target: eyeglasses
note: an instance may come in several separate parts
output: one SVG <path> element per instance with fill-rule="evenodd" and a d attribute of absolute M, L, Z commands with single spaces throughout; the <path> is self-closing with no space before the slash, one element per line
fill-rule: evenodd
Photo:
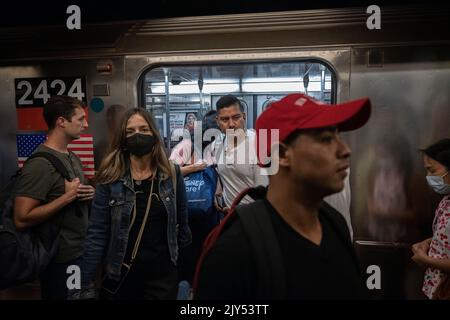
<path fill-rule="evenodd" d="M 230 117 L 219 117 L 218 116 L 218 120 L 223 123 L 228 123 L 231 117 L 231 119 L 234 123 L 235 122 L 240 121 L 238 120 L 242 119 L 243 115 L 241 114 L 237 114 Z"/>

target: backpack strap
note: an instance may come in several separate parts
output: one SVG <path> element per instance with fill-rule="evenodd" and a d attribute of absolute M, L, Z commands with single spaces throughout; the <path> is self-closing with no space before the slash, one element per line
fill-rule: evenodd
<path fill-rule="evenodd" d="M 230 211 L 220 223 L 210 233 L 204 242 L 201 254 L 197 262 L 192 289 L 194 296 L 198 286 L 199 276 L 202 263 L 209 252 L 214 246 L 216 242 L 227 227 L 232 224 L 238 213 L 245 233 L 254 252 L 254 257 L 257 268 L 257 273 L 258 285 L 256 294 L 258 299 L 285 299 L 287 294 L 287 284 L 286 271 L 278 240 L 273 227 L 269 211 L 263 200 L 267 192 L 267 188 L 262 186 L 254 188 L 248 188 L 242 191 L 235 199 L 230 209 Z M 325 211 L 324 215 L 329 221 L 337 233 L 341 241 L 343 241 L 350 251 L 356 266 L 360 269 L 351 241 L 345 221 L 340 220 L 341 214 L 335 209 L 323 201 L 321 209 Z M 256 200 L 254 203 L 237 207 L 239 202 L 247 195 Z"/>
<path fill-rule="evenodd" d="M 287 292 L 286 271 L 278 240 L 274 230 L 269 211 L 263 200 L 258 200 L 253 203 L 236 208 L 236 210 L 248 239 L 253 250 L 257 269 L 258 283 L 256 295 L 258 299 L 285 299 Z M 347 226 L 340 213 L 335 209 L 323 201 L 321 209 L 325 211 L 323 216 L 328 220 L 340 239 L 351 253 L 353 261 L 359 271 L 359 264 L 352 245 Z M 257 199 L 264 195 L 265 189 L 258 188 L 254 188 L 247 192 L 252 198 Z"/>
<path fill-rule="evenodd" d="M 237 214 L 236 208 L 244 197 L 249 194 L 254 200 L 264 198 L 267 189 L 263 187 L 258 188 L 248 188 L 242 191 L 235 199 L 229 211 L 216 227 L 210 232 L 203 243 L 202 249 L 196 265 L 192 287 L 192 292 L 194 296 L 198 286 L 201 267 L 204 260 L 223 232 L 236 220 Z M 278 245 L 278 241 L 275 237 L 275 241 L 269 241 L 268 247 L 271 252 L 270 257 L 271 263 L 278 264 L 273 266 L 273 270 L 277 270 L 273 275 L 269 272 L 274 278 L 270 279 L 263 274 L 257 276 L 268 281 L 263 284 L 261 282 L 261 287 L 267 288 L 270 281 L 280 281 L 281 284 L 287 282 L 283 274 L 285 273 L 281 258 Z M 267 256 L 261 251 L 264 246 L 257 243 L 263 238 L 259 232 L 259 229 L 252 229 L 251 224 L 253 223 L 250 218 L 244 217 L 245 222 L 243 222 L 244 228 L 251 239 L 250 245 L 260 252 L 256 254 L 256 262 L 263 261 L 261 265 L 267 266 Z M 265 211 L 266 215 L 262 224 L 264 229 L 268 222 L 271 228 L 269 212 L 265 206 L 262 208 L 257 208 L 249 214 L 254 215 L 254 212 Z M 258 288 L 258 294 L 262 297 L 273 296 L 272 292 Z M 279 286 L 277 290 L 277 297 L 283 298 L 286 290 Z M 268 231 L 273 235 L 272 240 L 275 236 L 272 226 L 272 231 Z M 278 255 L 279 259 L 272 258 Z M 263 273 L 267 271 L 262 270 L 258 270 Z M 240 207 L 239 212 L 243 212 Z M 244 208 L 244 212 L 249 210 Z M 239 214 L 240 219 L 243 214 Z M 252 245 L 254 241 L 257 245 Z M 267 292 L 272 294 L 268 296 Z"/>
<path fill-rule="evenodd" d="M 240 193 L 235 199 L 229 211 L 216 227 L 211 230 L 211 231 L 203 242 L 201 252 L 196 264 L 192 285 L 192 294 L 194 297 L 198 286 L 200 271 L 204 260 L 210 251 L 214 246 L 220 236 L 226 228 L 230 226 L 235 219 L 236 215 L 236 207 L 239 203 L 252 188 L 247 188 Z"/>
<path fill-rule="evenodd" d="M 71 180 L 70 177 L 69 173 L 67 169 L 61 160 L 56 156 L 55 155 L 48 152 L 37 152 L 33 154 L 26 160 L 28 161 L 32 159 L 37 158 L 39 157 L 44 158 L 49 161 L 52 165 L 63 178 L 69 181 Z"/>
<path fill-rule="evenodd" d="M 43 151 L 44 152 L 37 152 L 32 154 L 26 161 L 39 157 L 44 158 L 49 161 L 52 165 L 57 171 L 65 180 L 70 181 L 72 180 L 68 171 L 65 165 L 64 164 L 58 157 L 51 153 Z M 83 216 L 83 214 L 79 206 L 78 206 L 76 201 L 75 201 L 68 205 L 75 205 L 75 212 L 76 216 L 81 217 Z M 62 220 L 61 223 L 62 225 Z"/>
<path fill-rule="evenodd" d="M 286 272 L 284 262 L 278 240 L 274 230 L 269 211 L 263 200 L 258 200 L 256 202 L 237 208 L 237 213 L 242 224 L 243 228 L 254 254 L 257 270 L 257 280 L 256 299 L 285 299 L 287 294 L 287 287 Z"/>
<path fill-rule="evenodd" d="M 214 193 L 214 204 L 217 210 L 221 212 L 223 216 L 225 212 L 223 210 L 226 206 L 224 200 L 223 191 L 224 193 L 224 188 L 222 179 L 219 173 L 217 168 L 217 164 L 214 164 L 210 166 L 214 172 L 216 177 L 217 177 L 216 189 Z"/>

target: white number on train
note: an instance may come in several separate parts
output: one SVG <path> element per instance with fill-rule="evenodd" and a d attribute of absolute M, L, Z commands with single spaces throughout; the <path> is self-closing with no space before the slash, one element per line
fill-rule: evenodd
<path fill-rule="evenodd" d="M 42 99 L 44 104 L 47 102 L 50 97 L 50 96 L 48 93 L 47 82 L 46 80 L 42 80 L 38 86 L 34 94 L 34 99 Z"/>
<path fill-rule="evenodd" d="M 65 82 L 59 79 L 56 79 L 52 81 L 50 85 L 52 89 L 53 88 L 55 88 L 57 84 L 58 85 L 60 86 L 60 91 L 55 95 L 63 95 L 64 91 L 65 93 L 66 87 Z"/>
<path fill-rule="evenodd" d="M 31 100 L 27 100 L 27 98 L 30 94 L 32 92 L 32 88 L 31 84 L 27 81 L 20 81 L 17 85 L 17 89 L 21 90 L 23 86 L 26 86 L 27 88 L 26 92 L 23 95 L 19 100 L 18 103 L 21 105 L 32 105 L 33 103 L 33 101 Z"/>
<path fill-rule="evenodd" d="M 40 78 L 33 79 L 23 80 L 17 82 L 16 89 L 22 91 L 24 87 L 26 88 L 25 92 L 18 92 L 18 95 L 16 99 L 18 107 L 30 105 L 30 106 L 43 105 L 49 100 L 52 95 L 67 95 L 76 98 L 81 101 L 85 101 L 85 92 L 83 92 L 83 83 L 81 78 L 44 79 Z M 35 99 L 29 99 L 30 95 Z M 68 91 L 65 90 L 69 87 Z"/>
<path fill-rule="evenodd" d="M 74 97 L 81 101 L 82 101 L 85 95 L 82 90 L 81 79 L 77 78 L 74 82 L 71 88 L 69 89 L 68 96 Z"/>

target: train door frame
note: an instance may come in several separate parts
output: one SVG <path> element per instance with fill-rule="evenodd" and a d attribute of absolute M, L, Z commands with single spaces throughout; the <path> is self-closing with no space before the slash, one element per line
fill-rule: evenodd
<path fill-rule="evenodd" d="M 332 99 L 337 102 L 348 100 L 350 95 L 350 81 L 351 47 L 343 47 L 341 48 L 325 48 L 321 49 L 301 48 L 293 48 L 265 50 L 222 52 L 180 53 L 169 55 L 160 55 L 154 54 L 135 56 L 126 56 L 125 59 L 126 80 L 127 102 L 129 106 L 137 106 L 144 107 L 145 103 L 144 84 L 145 75 L 150 70 L 158 67 L 207 64 L 247 63 L 268 62 L 303 61 L 317 61 L 327 66 L 332 72 L 334 76 L 333 90 L 333 95 Z M 170 118 L 170 109 L 166 116 Z"/>

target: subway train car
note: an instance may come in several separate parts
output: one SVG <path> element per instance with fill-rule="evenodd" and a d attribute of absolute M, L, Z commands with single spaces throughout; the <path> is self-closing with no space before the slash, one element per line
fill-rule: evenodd
<path fill-rule="evenodd" d="M 270 102 L 292 92 L 303 92 L 328 103 L 336 103 L 365 96 L 371 99 L 373 107 L 372 116 L 368 124 L 358 131 L 344 134 L 352 150 L 350 182 L 352 192 L 351 211 L 355 247 L 368 281 L 368 293 L 372 299 L 412 299 L 424 297 L 421 292 L 424 271 L 411 261 L 411 244 L 430 236 L 434 212 L 438 199 L 427 187 L 421 156 L 418 150 L 441 138 L 450 136 L 450 7 L 381 7 L 379 29 L 368 29 L 366 8 L 353 8 L 175 18 L 82 25 L 81 30 L 68 30 L 65 25 L 28 28 L 7 28 L 0 31 L 0 187 L 4 186 L 31 147 L 32 141 L 42 139 L 45 125 L 41 119 L 42 106 L 51 95 L 66 94 L 79 98 L 87 105 L 89 124 L 84 143 L 93 147 L 81 154 L 87 176 L 92 176 L 102 158 L 111 133 L 116 129 L 115 119 L 122 109 L 139 106 L 152 112 L 169 151 L 178 138 L 177 133 L 214 107 L 219 96 L 230 93 L 239 97 L 246 107 L 248 128 L 253 128 L 256 118 Z M 379 283 L 369 278 L 375 273 L 380 274 Z"/>

